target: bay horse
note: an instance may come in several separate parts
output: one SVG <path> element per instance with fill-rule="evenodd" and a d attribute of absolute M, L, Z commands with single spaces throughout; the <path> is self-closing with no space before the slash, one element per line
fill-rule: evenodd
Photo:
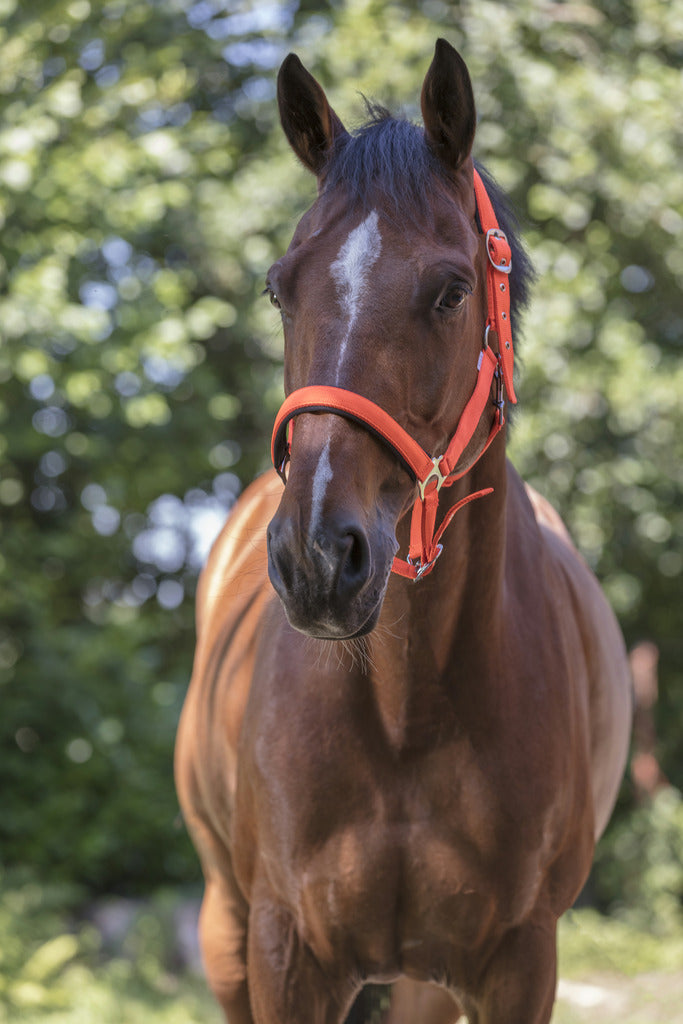
<path fill-rule="evenodd" d="M 213 549 L 198 588 L 196 658 L 177 740 L 176 777 L 181 806 L 206 876 L 199 930 L 208 981 L 230 1024 L 336 1024 L 348 1018 L 365 984 L 393 985 L 388 1020 L 395 1024 L 452 1024 L 463 1012 L 471 1024 L 548 1024 L 556 986 L 556 926 L 588 878 L 595 842 L 609 819 L 625 764 L 631 717 L 630 682 L 625 646 L 610 607 L 553 508 L 521 481 L 505 456 L 505 400 L 516 401 L 512 345 L 531 272 L 498 188 L 471 157 L 476 118 L 471 82 L 463 59 L 440 39 L 422 88 L 423 129 L 374 107 L 364 128 L 348 134 L 319 85 L 293 54 L 283 62 L 277 82 L 283 130 L 300 161 L 318 178 L 318 198 L 299 223 L 287 252 L 268 272 L 267 289 L 284 322 L 286 399 L 275 425 L 272 455 L 286 486 L 270 471 L 248 487 Z"/>

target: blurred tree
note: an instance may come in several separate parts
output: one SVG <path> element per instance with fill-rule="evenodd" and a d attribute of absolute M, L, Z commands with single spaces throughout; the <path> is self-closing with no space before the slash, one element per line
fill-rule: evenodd
<path fill-rule="evenodd" d="M 285 247 L 294 221 L 313 197 L 313 183 L 296 165 L 276 127 L 275 72 L 284 53 L 294 48 L 323 82 L 337 111 L 351 125 L 363 115 L 357 89 L 418 118 L 419 90 L 437 35 L 446 35 L 467 57 L 481 115 L 476 152 L 512 193 L 540 276 L 522 350 L 525 367 L 512 442 L 513 458 L 527 478 L 560 507 L 586 557 L 603 579 L 630 640 L 649 637 L 659 645 L 661 766 L 672 783 L 683 786 L 680 585 L 683 560 L 681 373 L 683 183 L 677 165 L 681 150 L 681 11 L 663 0 L 521 3 L 426 0 L 400 5 L 361 0 L 342 3 L 161 0 L 0 0 L 0 528 L 1 856 L 100 889 L 127 889 L 196 876 L 195 860 L 178 825 L 170 771 L 173 733 L 191 664 L 193 582 L 209 543 L 241 485 L 267 464 L 269 427 L 282 394 L 278 318 L 259 297 L 266 268 Z"/>
<path fill-rule="evenodd" d="M 171 768 L 172 738 L 191 663 L 193 582 L 210 540 L 240 486 L 232 464 L 248 479 L 263 461 L 268 422 L 277 401 L 279 372 L 261 314 L 251 309 L 283 217 L 272 212 L 280 203 L 264 172 L 273 124 L 273 71 L 294 14 L 287 8 L 229 14 L 208 4 L 73 1 L 27 5 L 4 3 L 0 55 L 0 159 L 3 295 L 0 304 L 2 587 L 0 594 L 0 674 L 3 702 L 1 850 L 6 862 L 27 862 L 101 888 L 128 887 L 193 874 L 195 861 L 174 821 L 177 815 Z"/>

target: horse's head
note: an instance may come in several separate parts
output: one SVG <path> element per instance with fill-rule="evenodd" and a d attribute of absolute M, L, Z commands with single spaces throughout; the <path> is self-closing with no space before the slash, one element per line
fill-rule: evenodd
<path fill-rule="evenodd" d="M 476 112 L 465 62 L 441 39 L 421 90 L 424 130 L 375 110 L 371 122 L 352 137 L 332 110 L 321 87 L 292 54 L 284 61 L 277 84 L 282 126 L 297 156 L 318 179 L 318 199 L 299 223 L 286 255 L 271 267 L 266 283 L 273 303 L 281 310 L 285 340 L 285 386 L 288 393 L 312 385 L 329 385 L 362 395 L 381 407 L 431 455 L 445 451 L 475 386 L 486 320 L 487 293 L 485 244 L 477 222 L 471 154 Z M 364 426 L 338 413 L 320 411 L 298 414 L 292 440 L 288 479 L 282 500 L 268 531 L 269 575 L 293 626 L 315 637 L 343 638 L 365 634 L 377 623 L 395 551 L 397 522 L 415 501 L 415 481 L 394 451 Z M 486 407 L 456 464 L 458 472 L 472 465 L 486 445 L 496 411 L 487 394 Z"/>

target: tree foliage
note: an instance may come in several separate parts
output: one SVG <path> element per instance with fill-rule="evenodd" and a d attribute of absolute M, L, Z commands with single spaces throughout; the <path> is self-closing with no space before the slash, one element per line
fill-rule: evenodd
<path fill-rule="evenodd" d="M 128 889 L 195 877 L 195 861 L 178 822 L 170 771 L 173 733 L 191 664 L 193 583 L 209 542 L 239 489 L 267 462 L 269 428 L 281 397 L 280 339 L 276 317 L 260 297 L 266 267 L 285 247 L 295 220 L 313 197 L 313 185 L 286 148 L 276 122 L 274 83 L 277 64 L 293 48 L 323 82 L 338 113 L 351 126 L 363 115 L 358 90 L 417 119 L 420 86 L 438 34 L 459 47 L 471 68 L 479 114 L 476 152 L 514 197 L 539 276 L 522 348 L 524 366 L 511 450 L 522 473 L 561 508 L 584 555 L 600 575 L 630 640 L 648 636 L 662 649 L 660 726 L 665 772 L 683 786 L 683 653 L 678 614 L 683 556 L 681 377 L 683 179 L 678 170 L 681 148 L 681 12 L 664 0 L 522 3 L 425 0 L 399 6 L 366 0 L 337 3 L 192 0 L 0 0 L 0 513 L 0 685 L 2 696 L 2 857 L 100 889 Z"/>

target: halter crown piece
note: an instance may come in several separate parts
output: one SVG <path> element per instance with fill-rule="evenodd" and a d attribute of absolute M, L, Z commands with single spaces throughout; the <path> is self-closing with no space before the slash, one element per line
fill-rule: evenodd
<path fill-rule="evenodd" d="M 508 276 L 511 270 L 511 250 L 506 235 L 499 227 L 491 202 L 479 173 L 474 169 L 474 187 L 479 223 L 486 240 L 488 313 L 482 348 L 478 358 L 476 384 L 444 454 L 432 457 L 383 409 L 365 397 L 345 389 L 324 385 L 303 387 L 291 393 L 280 408 L 273 429 L 271 449 L 272 461 L 284 483 L 290 454 L 294 418 L 303 413 L 335 413 L 359 423 L 390 447 L 416 482 L 418 492 L 412 512 L 409 553 L 406 559 L 394 557 L 392 571 L 413 581 L 430 573 L 442 550 L 441 537 L 458 510 L 468 503 L 493 492 L 491 487 L 467 495 L 448 510 L 437 529 L 436 520 L 440 488 L 450 486 L 468 472 L 471 466 L 455 475 L 454 468 L 471 439 L 489 402 L 494 381 L 495 418 L 485 445 L 476 460 L 480 459 L 504 425 L 504 390 L 512 403 L 516 403 L 513 381 L 513 348 L 510 315 L 510 294 Z M 490 346 L 492 333 L 498 338 L 498 354 Z"/>

